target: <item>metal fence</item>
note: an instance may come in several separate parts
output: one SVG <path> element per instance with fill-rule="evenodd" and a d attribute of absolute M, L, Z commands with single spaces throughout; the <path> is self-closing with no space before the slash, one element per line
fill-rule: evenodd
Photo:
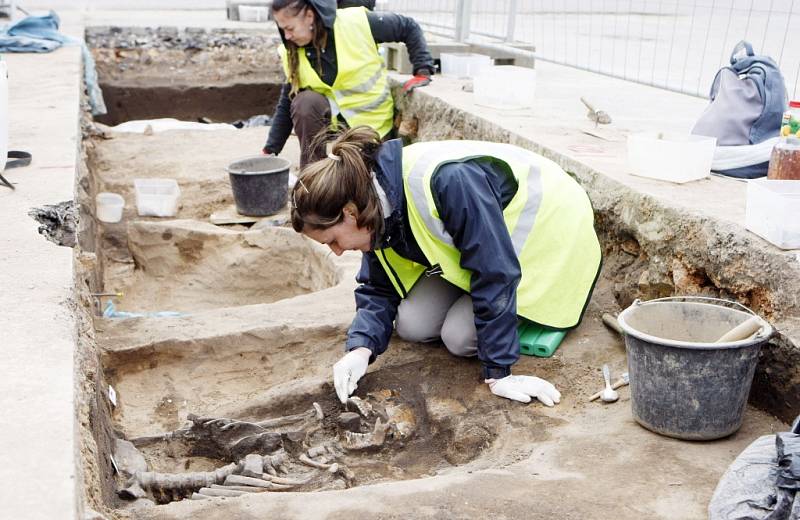
<path fill-rule="evenodd" d="M 770 55 L 781 66 L 790 98 L 800 98 L 800 0 L 699 0 L 695 1 L 635 0 L 390 0 L 378 3 L 383 9 L 414 17 L 430 34 L 457 41 L 497 45 L 508 48 L 520 44 L 534 45 L 536 59 L 561 64 L 689 94 L 705 97 L 718 68 L 727 63 L 731 52 L 737 42 L 744 39 L 752 43 L 756 53 Z"/>

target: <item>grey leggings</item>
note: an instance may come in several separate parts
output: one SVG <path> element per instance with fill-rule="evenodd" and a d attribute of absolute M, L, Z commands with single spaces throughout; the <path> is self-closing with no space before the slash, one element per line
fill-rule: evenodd
<path fill-rule="evenodd" d="M 449 352 L 457 356 L 475 356 L 477 352 L 477 338 L 471 296 L 438 276 L 434 275 L 420 279 L 399 306 L 395 324 L 398 335 L 405 340 L 415 342 L 432 342 L 441 338 Z"/>

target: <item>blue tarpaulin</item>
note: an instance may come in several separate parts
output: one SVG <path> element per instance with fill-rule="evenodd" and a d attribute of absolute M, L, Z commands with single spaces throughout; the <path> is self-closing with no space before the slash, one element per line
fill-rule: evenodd
<path fill-rule="evenodd" d="M 84 80 L 87 88 L 92 114 L 97 115 L 106 114 L 106 109 L 102 94 L 97 81 L 95 62 L 85 43 L 81 40 L 67 36 L 59 32 L 60 19 L 54 11 L 50 11 L 48 14 L 39 16 L 28 16 L 0 30 L 0 52 L 50 52 L 64 45 L 81 45 L 84 69 Z"/>

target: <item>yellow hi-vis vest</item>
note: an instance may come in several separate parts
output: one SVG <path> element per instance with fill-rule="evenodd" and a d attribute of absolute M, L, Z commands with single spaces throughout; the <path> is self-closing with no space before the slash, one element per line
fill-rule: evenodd
<path fill-rule="evenodd" d="M 600 268 L 601 248 L 593 225 L 594 215 L 588 196 L 580 186 L 555 163 L 535 153 L 507 144 L 469 141 L 439 141 L 413 144 L 403 149 L 403 167 L 404 189 L 411 230 L 426 258 L 446 280 L 466 291 L 470 292 L 471 272 L 460 267 L 460 253 L 438 215 L 431 189 L 432 176 L 442 164 L 480 158 L 497 162 L 516 179 L 518 190 L 502 213 L 522 270 L 521 280 L 517 289 L 517 314 L 533 322 L 555 328 L 566 329 L 577 325 L 590 295 Z M 376 254 L 399 294 L 404 297 L 427 268 L 402 257 L 390 248 L 376 250 Z"/>
<path fill-rule="evenodd" d="M 308 88 L 325 96 L 331 105 L 332 126 L 336 127 L 336 117 L 340 112 L 350 127 L 366 125 L 374 129 L 383 137 L 392 129 L 394 105 L 383 60 L 378 51 L 367 20 L 367 10 L 363 6 L 337 10 L 333 28 L 338 72 L 333 85 L 327 85 L 320 78 L 302 48 L 298 49 L 298 79 L 301 88 Z M 286 47 L 280 46 L 280 52 L 286 77 L 289 78 L 289 71 Z"/>

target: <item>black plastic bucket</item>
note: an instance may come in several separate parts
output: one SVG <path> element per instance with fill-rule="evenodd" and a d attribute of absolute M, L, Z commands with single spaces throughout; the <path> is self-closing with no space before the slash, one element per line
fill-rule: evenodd
<path fill-rule="evenodd" d="M 726 307 L 734 302 L 709 298 L 668 298 L 646 302 L 636 302 L 620 314 L 618 321 L 625 334 L 630 382 L 633 419 L 649 430 L 671 437 L 692 440 L 712 440 L 732 434 L 740 428 L 761 346 L 768 340 L 773 329 L 764 319 L 762 329 L 753 338 L 725 343 L 714 343 L 717 339 L 752 316 L 752 312 Z"/>
<path fill-rule="evenodd" d="M 269 156 L 253 156 L 240 159 L 231 163 L 226 170 L 229 174 L 232 189 L 237 212 L 243 215 L 252 216 L 268 216 L 276 213 L 285 207 L 288 199 L 288 186 L 290 161 L 281 157 Z"/>

